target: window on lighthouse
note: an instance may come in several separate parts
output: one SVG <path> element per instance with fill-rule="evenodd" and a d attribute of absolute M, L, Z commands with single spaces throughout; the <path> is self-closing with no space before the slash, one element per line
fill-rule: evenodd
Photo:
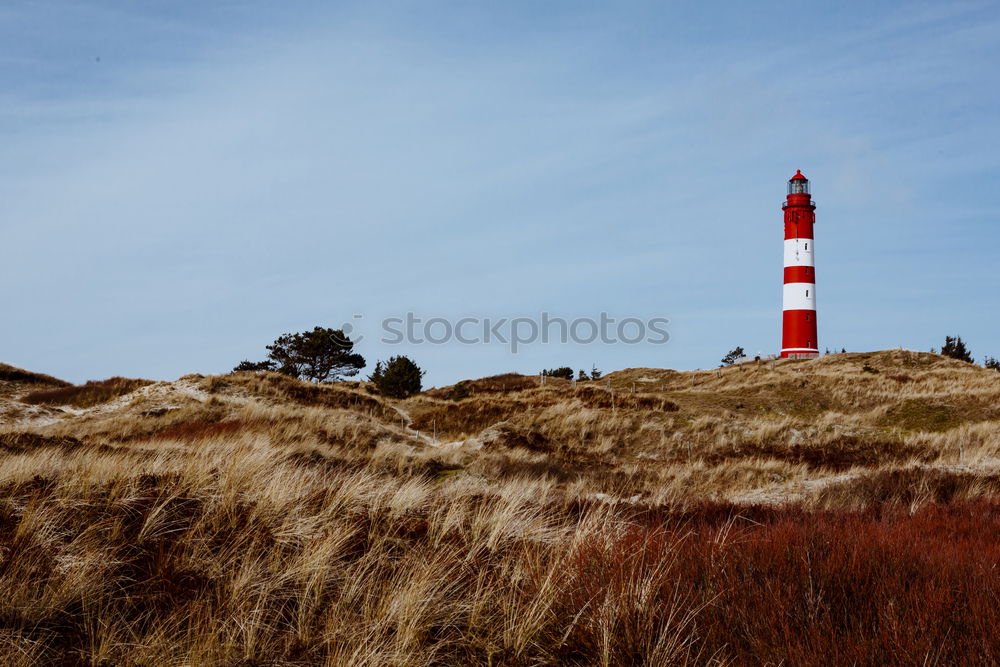
<path fill-rule="evenodd" d="M 808 297 L 809 295 L 809 290 L 807 290 L 809 289 L 805 290 L 805 296 Z"/>

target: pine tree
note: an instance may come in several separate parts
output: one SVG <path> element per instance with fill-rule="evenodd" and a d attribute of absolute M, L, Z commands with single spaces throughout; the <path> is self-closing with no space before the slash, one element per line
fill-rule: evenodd
<path fill-rule="evenodd" d="M 277 371 L 290 376 L 316 382 L 331 382 L 355 375 L 365 366 L 365 359 L 360 355 L 352 352 L 354 344 L 343 331 L 317 326 L 311 331 L 282 335 L 267 347 L 268 359 L 260 362 L 242 361 L 233 371 Z"/>

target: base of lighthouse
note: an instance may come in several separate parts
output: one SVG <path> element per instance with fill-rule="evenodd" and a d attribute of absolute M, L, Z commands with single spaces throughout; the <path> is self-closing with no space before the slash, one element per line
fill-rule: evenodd
<path fill-rule="evenodd" d="M 812 309 L 787 309 L 783 311 L 782 346 L 780 353 L 781 358 L 803 359 L 819 357 L 816 315 L 816 311 Z"/>

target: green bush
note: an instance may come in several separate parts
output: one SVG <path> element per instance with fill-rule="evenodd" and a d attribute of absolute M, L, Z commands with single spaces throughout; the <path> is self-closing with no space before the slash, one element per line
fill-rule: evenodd
<path fill-rule="evenodd" d="M 393 398 L 405 398 L 418 393 L 422 390 L 422 378 L 425 373 L 415 362 L 405 356 L 394 356 L 385 362 L 379 361 L 369 379 L 375 386 L 379 394 Z"/>

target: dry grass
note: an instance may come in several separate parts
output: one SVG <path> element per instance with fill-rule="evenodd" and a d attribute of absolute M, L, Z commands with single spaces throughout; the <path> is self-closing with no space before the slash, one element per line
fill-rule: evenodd
<path fill-rule="evenodd" d="M 931 355 L 894 351 L 690 373 L 633 368 L 584 385 L 507 375 L 469 382 L 469 397 L 454 401 L 449 387 L 399 402 L 370 395 L 362 385 L 313 386 L 273 374 L 236 374 L 138 386 L 129 392 L 36 426 L 7 421 L 0 433 L 0 664 L 318 664 L 341 665 L 561 664 L 956 664 L 1000 661 L 996 635 L 1000 530 L 1000 380 L 996 373 Z"/>
<path fill-rule="evenodd" d="M 505 394 L 534 388 L 539 386 L 539 379 L 534 376 L 526 376 L 514 373 L 509 373 L 472 380 L 467 380 L 462 383 L 469 395 L 494 394 Z M 424 395 L 436 398 L 452 398 L 453 394 L 451 387 L 429 389 Z M 566 384 L 566 381 L 558 378 L 546 378 L 551 383 Z"/>
<path fill-rule="evenodd" d="M 810 503 L 814 507 L 831 508 L 854 508 L 863 509 L 888 504 L 916 508 L 929 503 L 945 504 L 976 499 L 997 497 L 1000 493 L 1000 472 L 987 473 L 958 469 L 932 469 L 921 467 L 896 469 L 879 469 L 820 488 Z"/>
<path fill-rule="evenodd" d="M 51 376 L 32 372 L 12 366 L 6 364 L 0 363 L 0 383 L 5 382 L 18 383 L 30 385 L 44 385 L 56 387 L 66 387 L 71 384 Z"/>
<path fill-rule="evenodd" d="M 152 384 L 150 380 L 114 377 L 109 379 L 98 381 L 90 381 L 83 385 L 77 386 L 65 386 L 53 389 L 34 391 L 23 396 L 20 400 L 26 404 L 41 405 L 68 406 L 83 408 L 91 407 L 130 393 L 144 386 Z"/>

